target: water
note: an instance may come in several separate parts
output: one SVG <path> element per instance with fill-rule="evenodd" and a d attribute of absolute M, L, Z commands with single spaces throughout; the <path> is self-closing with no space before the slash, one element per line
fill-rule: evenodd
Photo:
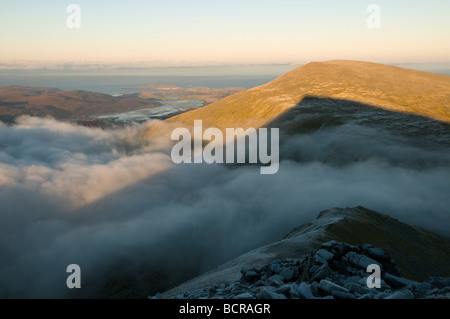
<path fill-rule="evenodd" d="M 138 123 L 146 120 L 150 118 L 155 119 L 165 119 L 177 114 L 193 108 L 195 108 L 203 106 L 203 102 L 198 100 L 180 100 L 166 101 L 160 100 L 161 106 L 150 108 L 143 109 L 120 113 L 116 113 L 97 116 L 93 116 L 93 118 L 108 120 L 113 122 L 117 122 L 129 124 Z"/>
<path fill-rule="evenodd" d="M 137 92 L 136 86 L 155 84 L 166 84 L 184 87 L 192 87 L 205 86 L 211 88 L 242 87 L 250 88 L 264 84 L 297 67 L 297 65 L 275 65 L 272 66 L 213 67 L 191 67 L 139 69 L 91 70 L 87 71 L 75 70 L 70 71 L 58 70 L 0 70 L 0 86 L 13 85 L 49 87 L 65 90 L 83 90 L 115 95 Z"/>
<path fill-rule="evenodd" d="M 140 69 L 89 70 L 85 71 L 77 70 L 0 70 L 0 86 L 13 85 L 50 87 L 65 90 L 84 90 L 113 95 L 137 92 L 136 86 L 154 84 L 167 84 L 188 87 L 204 86 L 212 88 L 241 87 L 250 88 L 264 84 L 291 70 L 295 69 L 298 65 L 287 65 L 267 65 L 220 67 L 183 67 Z M 423 67 L 407 65 L 402 66 L 450 75 L 450 69 L 434 69 L 430 66 Z"/>

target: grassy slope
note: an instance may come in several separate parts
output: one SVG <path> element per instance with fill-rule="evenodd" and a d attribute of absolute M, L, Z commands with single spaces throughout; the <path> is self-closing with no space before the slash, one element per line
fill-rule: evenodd
<path fill-rule="evenodd" d="M 418 228 L 410 226 L 388 216 L 377 213 L 359 206 L 353 210 L 358 214 L 354 215 L 330 226 L 320 241 L 326 241 L 335 239 L 355 245 L 359 245 L 367 243 L 384 248 L 390 253 L 400 270 L 403 276 L 409 278 L 417 280 L 423 280 L 430 276 L 450 276 L 450 240 L 428 231 Z"/>
<path fill-rule="evenodd" d="M 389 110 L 417 114 L 441 121 L 450 122 L 450 76 L 431 73 L 372 63 L 351 61 L 328 61 L 330 62 L 310 63 L 285 74 L 269 83 L 225 98 L 202 108 L 173 117 L 168 122 L 179 122 L 188 126 L 192 125 L 194 120 L 200 119 L 204 121 L 204 126 L 224 128 L 229 127 L 260 127 L 271 121 L 300 102 L 305 96 L 324 97 L 351 100 L 380 107 Z"/>

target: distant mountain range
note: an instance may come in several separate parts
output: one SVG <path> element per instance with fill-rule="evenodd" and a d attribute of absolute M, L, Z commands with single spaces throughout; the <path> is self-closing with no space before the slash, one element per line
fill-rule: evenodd
<path fill-rule="evenodd" d="M 72 91 L 64 91 L 56 88 L 36 87 L 28 87 L 15 85 L 0 87 L 0 121 L 7 122 L 13 122 L 16 117 L 23 115 L 38 116 L 38 117 L 49 116 L 62 120 L 75 120 L 84 125 L 93 125 L 97 122 L 106 122 L 99 120 L 86 120 L 89 116 L 116 113 L 121 113 L 160 106 L 162 105 L 161 101 L 188 100 L 199 100 L 206 104 L 214 102 L 229 95 L 244 91 L 244 87 L 236 87 L 216 89 L 204 87 L 197 87 L 185 88 L 172 85 L 158 84 L 153 84 L 146 86 L 141 86 L 134 88 L 140 92 L 115 96 L 87 91 L 78 90 Z"/>
<path fill-rule="evenodd" d="M 85 118 L 93 115 L 117 112 L 122 112 L 145 108 L 155 107 L 161 104 L 154 100 L 141 98 L 130 95 L 115 97 L 105 94 L 77 90 L 75 91 L 64 91 L 54 88 L 33 87 L 15 86 L 8 86 L 0 87 L 0 120 L 8 122 L 13 121 L 15 117 L 22 115 L 41 116 L 51 116 L 57 119 L 66 120 L 73 120 L 79 118 Z"/>

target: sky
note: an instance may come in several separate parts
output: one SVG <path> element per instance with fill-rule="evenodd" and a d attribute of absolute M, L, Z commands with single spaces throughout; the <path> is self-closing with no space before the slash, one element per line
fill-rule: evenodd
<path fill-rule="evenodd" d="M 335 59 L 350 59 L 389 63 L 438 63 L 450 61 L 450 0 L 409 1 L 317 0 L 312 1 L 292 0 L 120 0 L 113 1 L 99 0 L 92 1 L 82 0 L 1 0 L 0 5 L 0 61 L 24 60 L 114 63 L 118 62 L 139 63 L 146 61 L 164 64 L 190 63 L 197 65 L 217 64 L 299 63 Z M 66 10 L 72 2 L 80 7 L 80 28 L 68 28 L 67 21 L 70 14 Z M 380 9 L 380 28 L 368 28 L 367 21 L 369 15 L 367 9 L 370 4 L 377 4 Z"/>

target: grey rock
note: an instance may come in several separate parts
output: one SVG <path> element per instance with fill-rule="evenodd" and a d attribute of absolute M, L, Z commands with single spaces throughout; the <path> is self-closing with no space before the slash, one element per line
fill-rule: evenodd
<path fill-rule="evenodd" d="M 405 288 L 392 294 L 384 298 L 385 299 L 415 299 L 415 295 L 409 290 Z"/>
<path fill-rule="evenodd" d="M 421 282 L 423 283 L 419 283 L 413 287 L 418 292 L 423 294 L 433 289 L 431 283 L 427 282 Z"/>
<path fill-rule="evenodd" d="M 280 273 L 280 274 L 284 279 L 286 281 L 291 281 L 293 279 L 294 275 L 295 272 L 292 269 L 288 268 L 284 268 Z"/>
<path fill-rule="evenodd" d="M 162 297 L 160 293 L 158 292 L 157 294 L 152 297 L 148 297 L 151 299 L 158 299 L 156 300 L 162 299 Z"/>
<path fill-rule="evenodd" d="M 205 293 L 203 289 L 198 289 L 188 292 L 189 295 L 191 299 L 195 299 L 198 298 Z"/>
<path fill-rule="evenodd" d="M 234 297 L 234 299 L 254 299 L 254 297 L 251 293 L 245 292 L 246 293 L 242 293 Z"/>
<path fill-rule="evenodd" d="M 227 286 L 223 289 L 224 293 L 230 293 L 233 287 L 229 285 Z"/>
<path fill-rule="evenodd" d="M 297 266 L 301 264 L 302 263 L 301 259 L 294 259 L 292 263 L 292 265 Z"/>
<path fill-rule="evenodd" d="M 361 285 L 367 287 L 367 279 L 368 277 L 363 278 L 359 277 L 357 278 L 360 278 L 359 283 Z"/>
<path fill-rule="evenodd" d="M 330 241 L 322 244 L 321 247 L 326 248 L 330 248 L 338 244 L 337 241 L 333 240 Z"/>
<path fill-rule="evenodd" d="M 420 283 L 411 280 L 405 279 L 407 278 L 402 278 L 386 273 L 384 276 L 384 281 L 390 286 L 395 289 L 399 289 L 411 284 L 412 285 L 416 285 Z"/>
<path fill-rule="evenodd" d="M 344 286 L 346 282 L 345 277 L 335 272 L 333 272 L 330 277 L 332 278 L 331 282 L 332 281 L 341 286 Z"/>
<path fill-rule="evenodd" d="M 389 293 L 385 292 L 379 292 L 379 293 L 374 295 L 374 299 L 387 299 L 390 295 Z"/>
<path fill-rule="evenodd" d="M 381 287 L 379 288 L 381 291 L 390 290 L 392 287 L 385 282 L 385 280 L 381 279 L 380 281 L 380 285 Z"/>
<path fill-rule="evenodd" d="M 233 286 L 233 288 L 245 288 L 245 284 L 244 286 L 243 284 L 239 282 L 235 282 Z"/>
<path fill-rule="evenodd" d="M 269 285 L 272 286 L 280 286 L 284 284 L 284 277 L 280 275 L 272 275 L 268 280 Z"/>
<path fill-rule="evenodd" d="M 291 289 L 291 285 L 287 284 L 282 286 L 277 289 L 276 290 L 275 292 L 279 294 L 289 295 Z"/>
<path fill-rule="evenodd" d="M 384 261 L 389 261 L 391 260 L 391 256 L 390 255 L 385 249 L 377 247 L 370 247 L 365 250 L 367 253 L 369 257 L 379 260 Z"/>
<path fill-rule="evenodd" d="M 339 257 L 342 257 L 345 253 L 345 252 L 349 250 L 349 247 L 347 245 L 343 244 L 338 244 L 332 248 L 335 255 Z"/>
<path fill-rule="evenodd" d="M 319 286 L 318 282 L 316 282 L 314 281 L 310 286 L 311 292 L 312 292 L 314 296 L 318 296 L 319 294 Z"/>
<path fill-rule="evenodd" d="M 336 290 L 335 290 L 330 294 L 336 299 L 356 299 L 356 297 L 351 293 L 344 292 Z"/>
<path fill-rule="evenodd" d="M 359 273 L 358 269 L 357 269 L 350 265 L 347 265 L 346 268 L 347 273 L 354 275 L 352 276 L 357 276 L 362 277 L 359 274 Z"/>
<path fill-rule="evenodd" d="M 231 295 L 229 296 L 233 297 L 246 292 L 250 292 L 248 290 L 239 288 L 240 289 L 234 289 L 227 295 Z"/>
<path fill-rule="evenodd" d="M 353 246 L 332 241 L 323 245 L 321 249 L 307 256 L 296 259 L 277 260 L 258 269 L 243 269 L 241 280 L 230 284 L 215 285 L 210 288 L 188 291 L 171 298 L 176 299 L 213 299 L 220 298 L 255 299 L 313 299 L 317 298 L 334 299 L 407 299 L 414 298 L 437 299 L 450 298 L 450 278 L 431 278 L 421 283 L 391 274 L 397 274 L 394 262 L 386 251 L 371 245 Z M 382 273 L 381 288 L 369 289 L 366 282 L 369 275 L 366 271 L 366 267 L 371 263 L 379 265 L 391 273 Z M 301 272 L 302 278 L 307 281 L 295 283 Z M 151 298 L 161 298 L 161 294 L 158 294 Z"/>
<path fill-rule="evenodd" d="M 334 254 L 324 249 L 321 249 L 317 251 L 315 256 L 319 256 L 328 262 L 334 258 Z"/>
<path fill-rule="evenodd" d="M 436 288 L 433 289 L 427 292 L 428 295 L 439 294 L 441 290 L 442 289 Z"/>
<path fill-rule="evenodd" d="M 261 280 L 259 280 L 255 282 L 249 287 L 252 288 L 262 286 L 264 285 L 263 281 Z"/>
<path fill-rule="evenodd" d="M 290 286 L 292 287 L 291 288 L 288 294 L 285 295 L 290 299 L 300 299 L 300 296 L 297 291 L 298 289 L 298 285 L 294 284 Z"/>
<path fill-rule="evenodd" d="M 344 257 L 344 261 L 348 262 L 352 265 L 359 268 L 366 270 L 368 266 L 372 264 L 376 264 L 380 266 L 380 267 L 383 266 L 379 264 L 379 263 L 372 259 L 364 255 L 358 254 L 354 252 L 348 252 Z"/>
<path fill-rule="evenodd" d="M 282 265 L 281 267 L 280 263 L 276 262 L 270 265 L 270 270 L 274 273 L 279 275 L 282 270 Z"/>
<path fill-rule="evenodd" d="M 319 284 L 319 288 L 326 292 L 330 293 L 330 294 L 334 291 L 339 291 L 347 293 L 349 293 L 349 291 L 345 288 L 334 283 L 330 281 L 324 279 L 322 280 L 321 280 Z"/>
<path fill-rule="evenodd" d="M 257 280 L 260 276 L 255 270 L 251 269 L 245 269 L 247 270 L 242 270 L 241 272 L 244 280 L 249 282 L 253 282 Z"/>
<path fill-rule="evenodd" d="M 449 286 L 450 286 L 450 278 L 430 278 L 429 282 L 432 284 L 433 288 L 443 288 Z"/>
<path fill-rule="evenodd" d="M 314 265 L 310 267 L 309 272 L 312 273 L 316 272 L 321 266 L 319 265 Z"/>
<path fill-rule="evenodd" d="M 440 280 L 444 286 L 449 287 L 450 287 L 450 277 L 446 277 L 448 278 L 440 278 Z"/>
<path fill-rule="evenodd" d="M 324 259 L 324 258 L 319 255 L 316 254 L 314 257 L 314 263 L 318 265 L 327 264 L 329 263 Z"/>
<path fill-rule="evenodd" d="M 367 293 L 368 293 L 369 289 L 360 285 L 360 284 L 350 282 L 350 283 L 347 282 L 344 286 L 344 288 L 348 289 L 349 291 L 354 293 L 355 292 L 359 293 L 363 295 Z"/>
<path fill-rule="evenodd" d="M 312 292 L 311 287 L 310 285 L 305 282 L 301 282 L 297 290 L 297 292 L 301 299 L 315 299 L 315 297 Z"/>
<path fill-rule="evenodd" d="M 345 278 L 345 283 L 352 283 L 359 284 L 362 278 L 359 276 L 353 276 Z M 365 286 L 365 283 L 364 284 Z"/>
<path fill-rule="evenodd" d="M 266 287 L 263 287 L 259 293 L 256 296 L 257 299 L 287 299 L 285 295 L 279 294 L 272 290 Z"/>
<path fill-rule="evenodd" d="M 324 264 L 313 274 L 312 279 L 316 281 L 321 281 L 319 280 L 324 279 L 327 277 L 331 274 L 331 270 L 328 265 L 329 264 Z"/>
<path fill-rule="evenodd" d="M 450 292 L 450 287 L 445 287 L 441 289 L 447 293 L 448 292 Z"/>
<path fill-rule="evenodd" d="M 391 286 L 387 284 L 384 280 L 380 280 L 380 288 L 371 288 L 371 290 L 376 290 L 383 291 L 389 289 L 391 289 Z M 359 284 L 364 287 L 366 287 L 368 288 L 367 284 L 368 276 L 364 278 L 362 278 L 359 282 Z"/>

